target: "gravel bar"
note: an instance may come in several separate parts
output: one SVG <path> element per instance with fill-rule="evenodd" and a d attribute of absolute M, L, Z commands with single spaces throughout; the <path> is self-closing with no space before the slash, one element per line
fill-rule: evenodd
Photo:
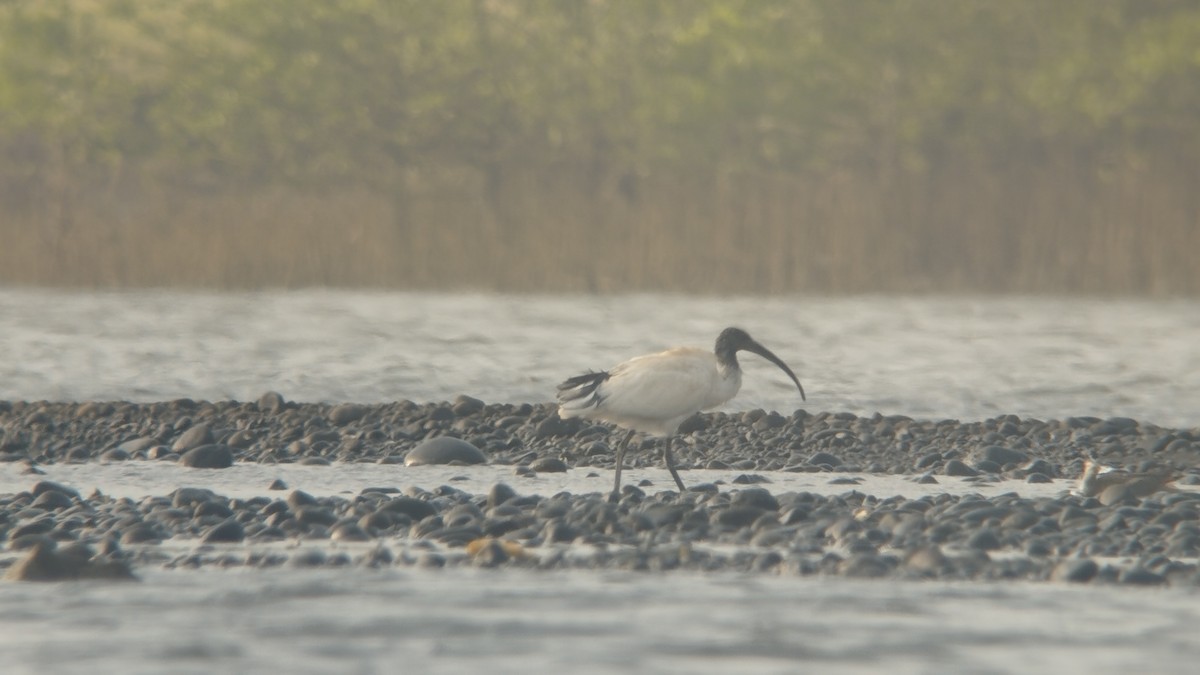
<path fill-rule="evenodd" d="M 514 566 L 542 569 L 734 570 L 757 573 L 956 580 L 1015 579 L 1189 587 L 1200 585 L 1200 460 L 1200 430 L 1163 428 L 1128 418 L 1041 420 L 1006 415 L 982 421 L 918 420 L 900 416 L 761 411 L 701 414 L 685 422 L 674 449 L 689 491 L 656 490 L 647 482 L 626 485 L 616 502 L 601 492 L 536 494 L 521 489 L 521 477 L 581 469 L 609 472 L 620 431 L 611 426 L 557 418 L 553 404 L 488 404 L 468 396 L 438 403 L 332 404 L 296 403 L 272 392 L 253 402 L 180 400 L 157 403 L 98 402 L 0 402 L 0 461 L 29 475 L 28 489 L 0 496 L 0 535 L 9 579 L 134 578 L 141 567 L 185 568 L 204 566 Z M 444 485 L 367 487 L 352 495 L 314 495 L 279 484 L 254 497 L 229 497 L 203 487 L 183 487 L 137 499 L 81 491 L 42 476 L 55 464 L 170 462 L 204 473 L 243 463 L 325 465 L 333 472 L 346 463 L 451 463 L 468 473 L 475 462 L 511 468 L 512 479 L 475 492 Z M 868 495 L 847 474 L 902 476 L 919 484 L 953 480 L 1036 484 L 1075 479 L 1087 458 L 1132 471 L 1172 470 L 1174 489 L 1107 499 L 1062 493 L 1048 496 L 943 492 L 913 497 Z M 846 483 L 842 494 L 770 490 L 761 485 L 777 473 L 831 473 Z M 660 467 L 656 440 L 635 441 L 627 458 L 629 467 Z M 687 481 L 687 471 L 734 471 L 739 478 L 723 483 Z"/>

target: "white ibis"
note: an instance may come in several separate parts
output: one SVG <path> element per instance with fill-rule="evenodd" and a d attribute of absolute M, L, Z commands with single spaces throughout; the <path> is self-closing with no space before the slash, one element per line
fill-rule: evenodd
<path fill-rule="evenodd" d="M 1109 488 L 1122 486 L 1126 494 L 1138 497 L 1144 497 L 1159 491 L 1179 491 L 1173 484 L 1173 473 L 1169 468 L 1143 473 L 1131 473 L 1121 470 L 1103 466 L 1093 459 L 1084 459 L 1083 472 L 1074 493 L 1084 497 L 1099 496 Z"/>
<path fill-rule="evenodd" d="M 721 332 L 712 352 L 698 348 L 678 347 L 628 360 L 607 371 L 587 373 L 570 378 L 558 386 L 559 415 L 563 418 L 577 417 L 606 421 L 630 430 L 617 448 L 613 498 L 618 497 L 625 450 L 637 431 L 665 437 L 664 461 L 681 492 L 686 490 L 674 465 L 671 449 L 672 436 L 684 420 L 697 412 L 718 407 L 734 397 L 741 387 L 742 373 L 736 355 L 738 351 L 748 351 L 760 355 L 781 368 L 796 385 L 803 401 L 806 397 L 798 378 L 782 360 L 739 328 L 731 327 Z"/>

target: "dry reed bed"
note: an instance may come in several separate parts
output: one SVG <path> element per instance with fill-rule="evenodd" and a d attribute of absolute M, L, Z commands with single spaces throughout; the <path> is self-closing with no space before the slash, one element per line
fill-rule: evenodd
<path fill-rule="evenodd" d="M 594 178 L 581 170 L 512 168 L 491 184 L 469 169 L 426 180 L 396 178 L 394 193 L 355 187 L 235 187 L 203 191 L 169 187 L 145 177 L 134 187 L 77 188 L 70 199 L 41 199 L 31 208 L 0 208 L 0 283 L 117 287 L 168 286 L 235 288 L 320 285 L 516 291 L 855 292 L 1055 292 L 1183 295 L 1199 293 L 1200 209 L 1196 170 L 1163 162 L 1098 168 L 1078 160 L 991 166 L 968 162 L 920 171 L 843 170 L 811 175 L 737 173 Z"/>

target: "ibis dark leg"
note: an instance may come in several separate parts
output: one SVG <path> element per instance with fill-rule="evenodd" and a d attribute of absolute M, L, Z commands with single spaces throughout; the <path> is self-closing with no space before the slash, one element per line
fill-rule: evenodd
<path fill-rule="evenodd" d="M 615 474 L 614 485 L 612 495 L 615 498 L 619 498 L 620 482 L 624 458 L 627 447 L 636 431 L 631 429 L 623 440 L 618 446 L 616 453 Z"/>
<path fill-rule="evenodd" d="M 673 440 L 673 436 L 669 436 L 665 439 L 664 450 L 664 460 L 667 468 L 670 472 L 681 493 L 687 491 L 680 477 L 674 464 L 671 446 Z"/>

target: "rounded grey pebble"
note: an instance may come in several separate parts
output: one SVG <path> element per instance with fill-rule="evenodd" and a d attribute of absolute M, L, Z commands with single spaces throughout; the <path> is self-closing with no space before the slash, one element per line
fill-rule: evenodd
<path fill-rule="evenodd" d="M 193 448 L 180 457 L 179 463 L 186 467 L 209 469 L 222 469 L 231 467 L 233 463 L 233 453 L 231 447 L 221 444 L 208 444 Z"/>
<path fill-rule="evenodd" d="M 419 521 L 427 517 L 435 515 L 437 512 L 436 508 L 430 503 L 412 497 L 402 496 L 393 499 L 380 506 L 380 510 L 386 511 L 390 513 L 401 514 L 415 521 Z"/>
<path fill-rule="evenodd" d="M 483 464 L 487 462 L 487 458 L 477 447 L 463 440 L 447 436 L 443 436 L 424 441 L 408 453 L 405 459 L 405 466 L 432 465 L 443 465 L 458 462 L 464 464 Z"/>
<path fill-rule="evenodd" d="M 177 461 L 179 457 L 178 453 L 171 452 L 170 449 L 165 446 L 158 445 L 150 448 L 146 451 L 146 458 L 152 460 L 166 460 Z"/>
<path fill-rule="evenodd" d="M 529 466 L 530 469 L 539 473 L 563 473 L 568 470 L 568 466 L 562 459 L 555 457 L 542 457 L 532 462 Z"/>
<path fill-rule="evenodd" d="M 259 409 L 266 412 L 273 413 L 278 412 L 286 407 L 286 402 L 284 398 L 280 393 L 273 391 L 268 391 L 260 396 L 257 402 Z"/>
<path fill-rule="evenodd" d="M 459 417 L 469 416 L 484 410 L 485 404 L 482 400 L 466 395 L 459 395 L 453 403 L 452 408 L 455 415 Z"/>
<path fill-rule="evenodd" d="M 213 516 L 221 518 L 228 518 L 234 515 L 233 510 L 225 503 L 217 500 L 213 500 L 196 505 L 193 516 L 197 518 L 208 516 Z"/>
<path fill-rule="evenodd" d="M 342 523 L 334 527 L 329 537 L 334 541 L 357 542 L 369 541 L 371 537 L 363 528 L 354 523 Z"/>
<path fill-rule="evenodd" d="M 487 498 L 487 507 L 494 508 L 519 495 L 513 488 L 504 483 L 498 483 L 493 485 L 489 491 Z"/>
<path fill-rule="evenodd" d="M 1087 558 L 1063 560 L 1055 567 L 1051 575 L 1051 580 L 1082 583 L 1090 581 L 1096 576 L 1099 570 L 1099 566 L 1094 560 Z"/>
<path fill-rule="evenodd" d="M 178 508 L 186 507 L 191 508 L 198 504 L 215 499 L 216 495 L 213 491 L 206 488 L 182 487 L 176 489 L 171 495 L 171 505 Z"/>
<path fill-rule="evenodd" d="M 388 548 L 380 547 L 370 551 L 362 557 L 360 561 L 362 565 L 369 567 L 376 568 L 390 566 L 395 559 L 392 553 Z"/>
<path fill-rule="evenodd" d="M 555 415 L 551 415 L 538 424 L 534 431 L 534 437 L 540 439 L 561 436 L 568 436 L 573 434 L 580 428 L 581 424 L 579 418 L 563 419 Z"/>
<path fill-rule="evenodd" d="M 399 494 L 400 490 L 394 487 L 378 487 L 370 486 L 362 489 L 360 494 L 376 493 L 382 495 L 388 495 Z"/>
<path fill-rule="evenodd" d="M 982 529 L 970 537 L 967 542 L 969 548 L 986 551 L 996 550 L 1002 547 L 1002 543 L 994 531 L 990 529 Z"/>
<path fill-rule="evenodd" d="M 750 507 L 766 511 L 778 511 L 780 507 L 777 498 L 764 488 L 744 488 L 735 492 L 731 498 L 730 503 L 735 506 L 739 506 Z"/>
<path fill-rule="evenodd" d="M 267 489 L 273 491 L 280 491 L 288 489 L 288 485 L 281 479 L 276 478 L 269 485 Z"/>
<path fill-rule="evenodd" d="M 438 405 L 431 410 L 428 415 L 428 419 L 432 421 L 447 421 L 455 419 L 455 415 L 451 407 L 444 405 Z"/>
<path fill-rule="evenodd" d="M 1123 584 L 1138 585 L 1161 585 L 1166 583 L 1166 577 L 1141 567 L 1135 567 L 1122 571 L 1118 577 L 1118 582 Z"/>
<path fill-rule="evenodd" d="M 1001 467 L 1008 464 L 1016 464 L 1027 461 L 1029 456 L 1019 451 L 994 445 L 990 445 L 979 449 L 972 453 L 972 457 L 976 462 L 985 461 L 993 462 Z"/>
<path fill-rule="evenodd" d="M 754 561 L 753 566 L 756 571 L 766 571 L 775 568 L 783 562 L 783 557 L 778 551 L 769 551 L 757 556 Z"/>
<path fill-rule="evenodd" d="M 124 530 L 121 534 L 119 543 L 125 545 L 134 544 L 159 543 L 164 539 L 157 529 L 150 525 L 145 523 L 139 523 Z"/>
<path fill-rule="evenodd" d="M 474 558 L 475 564 L 481 567 L 488 568 L 496 567 L 509 561 L 510 556 L 501 543 L 495 540 L 489 540 L 481 549 L 475 553 Z"/>
<path fill-rule="evenodd" d="M 935 452 L 921 456 L 915 463 L 915 468 L 920 469 L 927 469 L 932 467 L 943 459 L 942 454 Z"/>
<path fill-rule="evenodd" d="M 678 434 L 689 434 L 698 431 L 704 431 L 708 426 L 704 416 L 698 413 L 687 418 L 681 422 L 676 432 Z"/>
<path fill-rule="evenodd" d="M 579 531 L 576 528 L 561 520 L 556 519 L 547 521 L 541 532 L 542 537 L 545 541 L 557 543 L 574 541 L 579 535 Z"/>
<path fill-rule="evenodd" d="M 966 465 L 959 460 L 954 459 L 946 462 L 943 469 L 943 473 L 948 476 L 969 477 L 979 476 L 978 471 Z"/>
<path fill-rule="evenodd" d="M 287 504 L 293 509 L 297 509 L 304 506 L 310 506 L 319 504 L 318 500 L 307 492 L 298 489 L 291 492 L 286 499 Z"/>
<path fill-rule="evenodd" d="M 1001 464 L 988 460 L 980 460 L 975 463 L 974 468 L 978 471 L 991 474 L 999 474 L 1002 470 Z"/>
<path fill-rule="evenodd" d="M 764 512 L 764 510 L 756 507 L 748 506 L 736 506 L 719 510 L 712 514 L 710 521 L 714 524 L 721 525 L 727 527 L 740 528 L 748 526 L 758 519 Z"/>
<path fill-rule="evenodd" d="M 815 466 L 825 466 L 831 469 L 838 467 L 842 464 L 842 460 L 837 456 L 827 452 L 822 452 L 813 453 L 807 460 L 808 464 Z"/>
<path fill-rule="evenodd" d="M 156 444 L 156 440 L 152 437 L 144 436 L 122 442 L 114 449 L 123 451 L 130 456 L 145 451 Z"/>
<path fill-rule="evenodd" d="M 357 523 L 363 530 L 368 532 L 385 530 L 395 524 L 396 520 L 390 512 L 378 510 L 362 516 Z"/>
<path fill-rule="evenodd" d="M 256 541 L 281 541 L 287 539 L 287 533 L 281 529 L 276 527 L 267 527 L 253 534 L 253 539 Z"/>
<path fill-rule="evenodd" d="M 245 538 L 245 531 L 243 525 L 233 518 L 229 518 L 209 529 L 204 535 L 202 540 L 206 543 L 241 543 Z"/>
<path fill-rule="evenodd" d="M 907 568 L 924 575 L 936 576 L 949 566 L 949 561 L 936 544 L 931 546 L 925 546 L 912 550 L 905 558 L 904 563 Z"/>
<path fill-rule="evenodd" d="M 315 567 L 324 565 L 327 561 L 327 556 L 325 552 L 319 549 L 311 549 L 291 555 L 289 561 L 293 567 Z"/>
<path fill-rule="evenodd" d="M 100 455 L 99 459 L 103 462 L 118 462 L 130 460 L 130 453 L 120 447 L 106 451 Z"/>
<path fill-rule="evenodd" d="M 39 535 L 44 534 L 53 530 L 56 524 L 54 518 L 50 517 L 45 517 L 34 520 L 25 522 L 15 528 L 8 533 L 9 541 L 29 535 Z"/>
<path fill-rule="evenodd" d="M 307 505 L 295 509 L 295 520 L 306 525 L 314 525 L 331 526 L 339 520 L 332 510 L 318 505 Z"/>
<path fill-rule="evenodd" d="M 74 545 L 58 549 L 53 541 L 46 541 L 33 547 L 29 555 L 13 564 L 6 572 L 5 578 L 12 581 L 33 581 L 48 582 L 81 579 L 137 580 L 127 562 L 104 557 L 95 557 L 90 547 Z"/>
<path fill-rule="evenodd" d="M 61 492 L 54 490 L 49 490 L 37 496 L 31 504 L 32 507 L 39 508 L 50 511 L 55 511 L 70 508 L 74 502 L 69 496 Z"/>
<path fill-rule="evenodd" d="M 214 443 L 214 439 L 209 425 L 201 423 L 193 426 L 179 436 L 171 446 L 171 451 L 177 453 L 183 454 L 193 449 Z"/>
<path fill-rule="evenodd" d="M 878 556 L 868 553 L 859 553 L 839 562 L 837 566 L 838 573 L 851 578 L 877 578 L 887 575 L 890 570 L 889 565 Z"/>
<path fill-rule="evenodd" d="M 1032 539 L 1027 543 L 1025 551 L 1026 555 L 1033 557 L 1044 557 L 1049 556 L 1052 552 L 1052 547 L 1045 541 L 1041 539 Z"/>
<path fill-rule="evenodd" d="M 1037 473 L 1043 474 L 1047 476 L 1054 476 L 1058 473 L 1053 465 L 1043 459 L 1038 458 L 1031 460 L 1021 467 L 1021 470 L 1030 475 Z"/>
<path fill-rule="evenodd" d="M 344 403 L 338 405 L 331 409 L 328 415 L 328 419 L 334 424 L 338 426 L 344 426 L 360 419 L 366 415 L 367 408 L 361 404 L 349 403 Z"/>

